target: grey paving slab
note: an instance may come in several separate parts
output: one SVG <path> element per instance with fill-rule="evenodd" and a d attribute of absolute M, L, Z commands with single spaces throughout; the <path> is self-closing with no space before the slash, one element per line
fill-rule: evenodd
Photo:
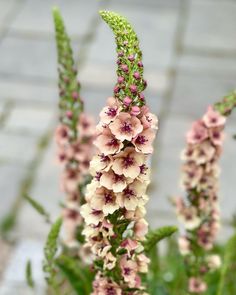
<path fill-rule="evenodd" d="M 80 36 L 86 34 L 87 30 L 92 19 L 99 9 L 99 1 L 91 0 L 92 1 L 74 0 L 70 0 L 69 2 L 61 0 L 41 0 L 43 1 L 28 0 L 24 8 L 18 15 L 12 24 L 10 28 L 16 31 L 30 32 L 35 34 L 40 33 L 46 33 L 53 34 L 54 30 L 51 11 L 53 6 L 57 5 L 60 9 L 66 24 L 69 33 L 76 36 Z"/>
<path fill-rule="evenodd" d="M 236 5 L 235 1 L 219 1 L 200 0 L 196 1 L 190 1 L 190 9 L 187 27 L 185 37 L 184 44 L 187 48 L 204 49 L 215 51 L 223 50 L 235 52 L 236 48 L 236 37 L 235 39 L 236 21 L 235 15 L 236 13 Z"/>
<path fill-rule="evenodd" d="M 208 105 L 213 103 L 221 99 L 225 95 L 234 89 L 235 89 L 236 85 L 235 81 L 236 75 L 226 76 L 222 73 L 221 75 L 210 75 L 204 72 L 200 73 L 183 72 L 179 72 L 179 73 L 175 82 L 173 95 L 170 109 L 172 114 L 179 114 L 188 115 L 193 118 L 201 116 L 206 109 Z"/>
<path fill-rule="evenodd" d="M 1 0 L 0 3 L 0 30 L 3 24 L 4 26 L 5 19 L 6 21 L 7 16 L 12 10 L 14 6 L 14 4 L 17 2 L 14 0 Z"/>
<path fill-rule="evenodd" d="M 8 35 L 0 46 L 0 72 L 3 74 L 12 75 L 14 76 L 21 75 L 32 78 L 45 78 L 43 79 L 51 78 L 51 79 L 56 77 L 56 51 L 54 41 L 53 39 L 47 40 L 32 39 L 28 39 L 16 38 Z"/>
<path fill-rule="evenodd" d="M 27 295 L 34 294 L 41 295 L 45 294 L 44 290 L 45 286 L 43 274 L 42 270 L 43 250 L 43 242 L 35 240 L 30 239 L 26 239 L 18 243 L 16 247 L 14 252 L 12 253 L 11 258 L 5 271 L 2 282 L 0 286 L 0 295 L 8 295 L 15 294 L 17 289 L 17 295 Z M 27 287 L 25 277 L 25 269 L 26 263 L 30 259 L 32 263 L 32 267 L 33 275 L 34 279 L 37 284 L 36 286 L 36 290 L 31 290 Z"/>
<path fill-rule="evenodd" d="M 60 208 L 59 203 L 64 201 L 64 197 L 63 193 L 59 190 L 60 171 L 60 167 L 56 163 L 55 149 L 54 145 L 50 145 L 49 149 L 47 150 L 41 163 L 36 174 L 34 185 L 30 191 L 30 195 L 41 203 L 50 214 L 52 217 L 52 219 L 59 217 L 61 209 Z M 24 203 L 19 214 L 18 223 L 15 231 L 15 235 L 21 239 L 30 237 L 31 238 L 44 240 L 48 234 L 49 228 L 48 224 L 45 224 L 44 219 L 40 216 L 35 211 L 28 203 Z M 32 228 L 32 223 L 34 225 Z"/>
<path fill-rule="evenodd" d="M 178 63 L 178 67 L 180 71 L 186 72 L 197 73 L 202 74 L 202 73 L 206 74 L 206 73 L 211 76 L 220 76 L 224 75 L 226 77 L 236 77 L 236 61 L 235 57 L 227 56 L 228 55 L 220 56 L 214 56 L 210 55 L 204 56 L 200 56 L 188 53 L 187 53 L 179 57 Z M 235 82 L 235 86 L 236 88 L 236 84 Z"/>
<path fill-rule="evenodd" d="M 4 103 L 0 103 L 0 117 L 1 117 L 4 111 Z"/>
<path fill-rule="evenodd" d="M 8 118 L 4 125 L 4 129 L 7 133 L 7 131 L 12 131 L 24 133 L 30 133 L 36 136 L 42 136 L 49 128 L 52 124 L 55 119 L 55 111 L 53 108 L 37 107 L 30 105 L 19 105 L 12 109 Z"/>
<path fill-rule="evenodd" d="M 31 136 L 27 136 L 23 134 L 18 134 L 6 133 L 2 131 L 0 134 L 0 157 L 1 161 L 4 161 L 16 163 L 20 163 L 25 165 L 32 161 L 35 155 L 36 151 L 37 143 L 38 139 L 35 137 Z"/>
<path fill-rule="evenodd" d="M 4 163 L 0 164 L 0 183 L 1 199 L 3 203 L 4 201 L 4 206 L 0 206 L 0 221 L 4 218 L 12 207 L 12 206 L 14 202 L 18 196 L 21 185 L 22 182 L 25 177 L 27 171 L 25 167 L 21 165 L 19 165 L 15 163 Z"/>
<path fill-rule="evenodd" d="M 42 103 L 50 105 L 54 105 L 57 101 L 58 97 L 58 91 L 56 85 L 47 85 L 41 84 L 36 81 L 36 82 L 23 81 L 19 81 L 19 78 L 11 79 L 7 79 L 3 77 L 0 77 L 0 97 L 1 101 L 7 101 L 9 100 L 14 101 L 17 103 L 25 102 L 38 103 Z"/>
<path fill-rule="evenodd" d="M 170 65 L 172 57 L 172 51 L 174 39 L 174 35 L 176 28 L 178 14 L 176 9 L 169 7 L 170 8 L 156 7 L 154 10 L 147 6 L 143 7 L 141 10 L 139 6 L 129 6 L 120 4 L 115 2 L 110 5 L 109 9 L 120 13 L 128 18 L 138 35 L 140 40 L 144 55 L 144 62 L 146 67 L 157 67 L 162 68 Z M 110 30 L 104 22 L 100 27 L 95 41 L 92 45 L 89 55 L 89 58 L 93 61 L 104 63 L 110 63 L 115 61 L 115 50 L 114 39 Z"/>
<path fill-rule="evenodd" d="M 179 7 L 180 3 L 180 0 L 149 0 L 145 1 L 141 0 L 120 0 L 119 3 L 125 6 L 129 6 L 140 5 L 140 9 L 141 9 L 145 6 L 157 8 L 158 7 Z M 117 1 L 115 0 L 111 1 L 114 3 Z"/>

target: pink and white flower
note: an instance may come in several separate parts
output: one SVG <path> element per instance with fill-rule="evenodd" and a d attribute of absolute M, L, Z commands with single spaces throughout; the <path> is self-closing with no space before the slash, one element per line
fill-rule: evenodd
<path fill-rule="evenodd" d="M 112 165 L 112 168 L 115 173 L 119 175 L 123 175 L 126 177 L 131 177 L 129 178 L 135 179 L 140 173 L 140 166 L 142 166 L 145 162 L 145 157 L 142 153 L 137 153 L 133 147 L 126 147 L 120 154 L 116 156 Z"/>
<path fill-rule="evenodd" d="M 134 138 L 140 133 L 142 132 L 143 128 L 143 127 L 139 119 L 135 116 L 130 115 L 129 113 L 121 112 L 117 117 L 109 126 L 110 129 L 112 134 L 119 140 L 123 142 L 125 140 L 130 141 Z"/>

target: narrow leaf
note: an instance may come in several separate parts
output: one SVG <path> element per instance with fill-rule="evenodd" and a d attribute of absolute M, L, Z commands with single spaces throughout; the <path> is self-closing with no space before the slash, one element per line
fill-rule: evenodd
<path fill-rule="evenodd" d="M 28 260 L 26 266 L 25 272 L 26 278 L 27 283 L 30 288 L 34 288 L 34 284 L 35 286 L 32 274 L 32 267 L 31 262 L 32 261 Z"/>
<path fill-rule="evenodd" d="M 154 230 L 149 231 L 149 233 L 147 234 L 145 242 L 143 244 L 146 252 L 149 252 L 157 243 L 166 238 L 171 236 L 171 235 L 177 231 L 177 228 L 173 226 L 167 226 Z"/>
<path fill-rule="evenodd" d="M 24 195 L 24 197 L 28 202 L 38 213 L 44 217 L 45 217 L 46 222 L 49 222 L 50 224 L 50 215 L 39 202 L 27 195 Z"/>
<path fill-rule="evenodd" d="M 55 266 L 55 258 L 58 248 L 58 239 L 62 223 L 62 219 L 60 217 L 52 226 L 48 235 L 46 243 L 44 250 L 44 255 L 45 257 L 44 264 L 43 268 L 46 274 L 46 279 L 49 285 L 50 285 L 55 289 L 57 288 L 57 284 L 55 280 L 56 273 Z"/>

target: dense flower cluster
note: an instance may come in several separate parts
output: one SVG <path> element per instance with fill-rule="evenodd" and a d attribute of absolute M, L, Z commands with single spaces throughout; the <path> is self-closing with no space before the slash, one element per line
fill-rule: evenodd
<path fill-rule="evenodd" d="M 135 115 L 132 114 L 132 107 L 126 106 L 117 99 L 110 97 L 105 108 L 101 111 L 100 116 L 101 120 L 97 128 L 99 134 L 94 142 L 98 150 L 98 154 L 92 158 L 90 169 L 93 178 L 92 182 L 88 185 L 86 197 L 87 204 L 83 205 L 81 209 L 81 213 L 84 218 L 87 225 L 84 231 L 87 242 L 97 260 L 102 261 L 102 268 L 105 273 L 118 268 L 121 277 L 120 284 L 114 283 L 114 278 L 103 278 L 103 273 L 98 273 L 94 285 L 94 294 L 124 294 L 120 292 L 125 288 L 142 289 L 139 273 L 147 272 L 147 266 L 149 259 L 142 253 L 143 249 L 140 242 L 143 240 L 148 230 L 148 224 L 144 218 L 145 214 L 145 205 L 148 199 L 146 192 L 147 186 L 149 182 L 149 169 L 146 164 L 146 159 L 148 154 L 152 153 L 152 145 L 157 127 L 157 119 L 149 110 L 146 106 L 141 107 Z M 128 294 L 143 294 L 145 293 L 135 292 Z"/>
<path fill-rule="evenodd" d="M 187 134 L 187 146 L 182 153 L 182 159 L 184 162 L 182 169 L 182 177 L 181 182 L 183 187 L 187 193 L 187 202 L 180 198 L 175 200 L 178 218 L 183 222 L 186 229 L 186 235 L 179 239 L 179 247 L 182 254 L 186 256 L 186 262 L 191 265 L 190 269 L 189 292 L 194 293 L 203 293 L 208 288 L 203 278 L 207 272 L 220 266 L 220 258 L 216 255 L 210 255 L 206 253 L 212 249 L 217 234 L 220 226 L 219 222 L 220 218 L 218 199 L 218 180 L 220 171 L 218 163 L 222 150 L 222 145 L 224 137 L 223 131 L 226 121 L 226 117 L 222 115 L 212 107 L 210 106 L 204 116 L 199 120 L 193 123 L 191 130 Z"/>
<path fill-rule="evenodd" d="M 72 131 L 66 124 L 61 124 L 56 128 L 55 137 L 58 148 L 58 161 L 63 164 L 63 170 L 61 182 L 61 189 L 65 192 L 67 197 L 65 207 L 63 211 L 63 216 L 66 235 L 66 245 L 76 245 L 76 228 L 82 224 L 82 218 L 80 214 L 80 205 L 83 201 L 83 194 L 82 189 L 83 183 L 87 181 L 89 167 L 89 163 L 93 154 L 92 142 L 94 138 L 94 130 L 95 126 L 92 118 L 84 113 L 80 114 L 77 126 L 77 135 L 75 140 Z"/>

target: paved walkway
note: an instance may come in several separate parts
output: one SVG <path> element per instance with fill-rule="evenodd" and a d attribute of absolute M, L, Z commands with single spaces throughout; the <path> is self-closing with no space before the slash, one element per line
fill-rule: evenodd
<path fill-rule="evenodd" d="M 55 3 L 60 7 L 73 41 L 75 50 L 79 53 L 80 77 L 83 87 L 83 95 L 87 103 L 87 110 L 96 115 L 104 104 L 107 96 L 111 95 L 115 77 L 115 48 L 113 36 L 107 26 L 99 20 L 97 13 L 100 7 L 108 7 L 127 16 L 135 28 L 140 38 L 144 56 L 145 74 L 149 84 L 147 96 L 153 112 L 158 113 L 160 120 L 160 130 L 156 144 L 156 153 L 153 159 L 153 177 L 155 181 L 151 189 L 151 198 L 149 204 L 149 219 L 153 225 L 176 223 L 168 197 L 179 192 L 178 183 L 179 162 L 178 155 L 184 143 L 184 133 L 192 120 L 198 118 L 205 111 L 206 106 L 236 87 L 236 0 L 110 0 L 105 0 L 99 4 L 94 0 L 87 1 L 81 0 L 59 1 L 45 0 L 0 0 L 0 189 L 1 193 L 0 222 L 4 222 L 5 228 L 10 227 L 16 219 L 17 222 L 8 236 L 9 242 L 0 241 L 0 295 L 25 294 L 32 294 L 25 288 L 24 277 L 25 261 L 30 257 L 33 262 L 33 272 L 39 288 L 43 285 L 43 277 L 40 268 L 43 243 L 48 229 L 41 219 L 21 197 L 22 193 L 28 192 L 56 216 L 59 212 L 58 203 L 64 198 L 58 189 L 59 168 L 54 165 L 54 146 L 50 136 L 57 120 L 57 81 L 55 46 L 52 21 L 50 13 L 51 6 Z M 230 163 L 235 156 L 236 144 L 231 135 L 235 133 L 236 115 L 228 126 L 228 136 L 222 165 L 224 172 L 221 185 L 222 191 L 222 211 L 225 222 L 236 210 L 236 200 L 232 185 L 235 181 L 236 166 Z M 227 235 L 231 232 L 227 229 Z"/>

